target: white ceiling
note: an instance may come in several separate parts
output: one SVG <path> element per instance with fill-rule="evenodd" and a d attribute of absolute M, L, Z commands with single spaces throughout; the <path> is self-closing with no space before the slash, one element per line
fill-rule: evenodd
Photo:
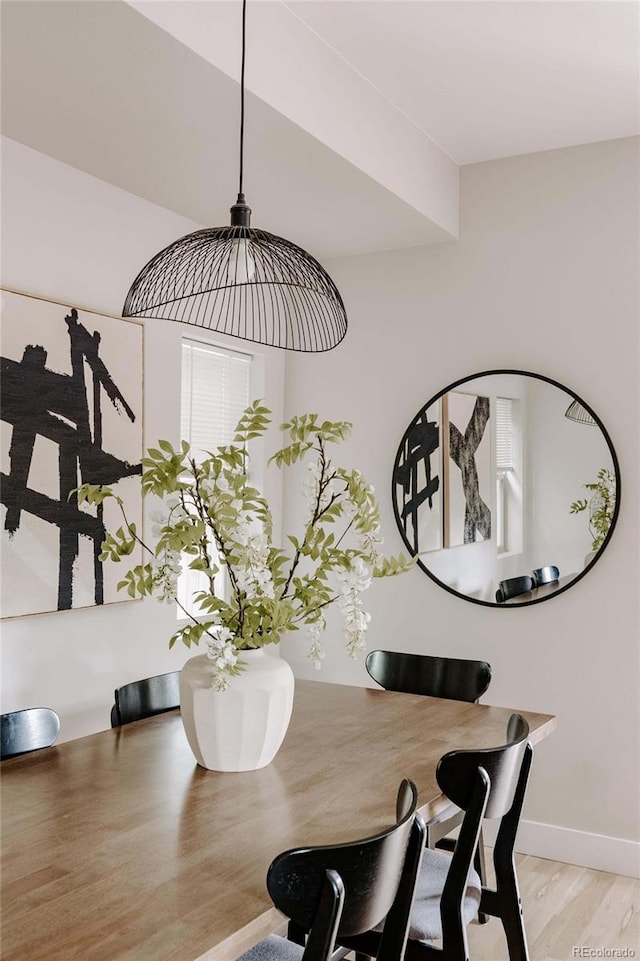
<path fill-rule="evenodd" d="M 285 4 L 459 164 L 463 164 L 640 134 L 639 84 L 640 4 L 633 2 L 594 2 L 587 0 L 465 0 L 364 2 L 308 0 L 285 0 Z"/>
<path fill-rule="evenodd" d="M 246 165 L 245 181 L 256 225 L 281 234 L 324 257 L 437 242 L 454 238 L 457 204 L 457 165 L 640 133 L 638 3 L 590 0 L 450 0 L 250 0 Z M 7 136 L 200 223 L 222 224 L 235 197 L 237 174 L 239 0 L 28 0 L 2 0 L 2 132 Z"/>

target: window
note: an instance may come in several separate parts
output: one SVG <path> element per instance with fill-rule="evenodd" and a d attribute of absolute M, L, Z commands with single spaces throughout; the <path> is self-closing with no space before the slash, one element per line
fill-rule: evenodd
<path fill-rule="evenodd" d="M 181 438 L 189 442 L 196 460 L 205 458 L 207 452 L 232 441 L 236 424 L 250 401 L 252 365 L 253 356 L 190 340 L 182 341 Z M 193 609 L 193 592 L 207 588 L 208 584 L 203 572 L 191 571 L 185 566 L 178 582 L 178 600 L 188 610 Z M 216 577 L 216 590 L 220 597 L 225 597 L 226 585 L 222 570 Z M 177 611 L 178 618 L 185 616 L 178 606 Z"/>
<path fill-rule="evenodd" d="M 251 356 L 226 349 L 192 341 L 183 340 L 182 348 L 181 439 L 188 440 L 196 456 L 203 456 L 206 451 L 231 442 L 236 424 L 250 401 Z"/>
<path fill-rule="evenodd" d="M 498 397 L 496 401 L 496 541 L 498 553 L 509 550 L 509 504 L 513 473 L 515 468 L 513 442 L 513 403 L 511 399 Z"/>

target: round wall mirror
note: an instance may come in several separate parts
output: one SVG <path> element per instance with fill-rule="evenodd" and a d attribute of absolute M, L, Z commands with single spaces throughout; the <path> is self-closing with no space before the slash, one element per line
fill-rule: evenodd
<path fill-rule="evenodd" d="M 620 499 L 620 469 L 609 435 L 596 413 L 578 396 L 552 379 L 525 371 L 492 369 L 454 382 L 428 400 L 409 424 L 400 443 L 393 468 L 392 490 L 395 517 L 406 547 L 429 577 L 447 590 L 474 603 L 502 607 L 525 606 L 559 595 L 590 570 L 610 540 L 618 515 Z"/>

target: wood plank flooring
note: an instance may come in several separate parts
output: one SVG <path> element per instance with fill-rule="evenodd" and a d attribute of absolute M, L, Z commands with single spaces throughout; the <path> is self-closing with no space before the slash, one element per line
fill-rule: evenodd
<path fill-rule="evenodd" d="M 531 961 L 569 961 L 582 955 L 574 953 L 574 948 L 603 949 L 629 949 L 629 957 L 640 959 L 640 880 L 529 856 L 516 855 Z M 506 961 L 508 955 L 500 921 L 492 918 L 486 925 L 471 924 L 468 931 L 471 961 Z M 603 952 L 594 958 L 608 957 Z M 489 861 L 492 852 L 487 851 Z"/>

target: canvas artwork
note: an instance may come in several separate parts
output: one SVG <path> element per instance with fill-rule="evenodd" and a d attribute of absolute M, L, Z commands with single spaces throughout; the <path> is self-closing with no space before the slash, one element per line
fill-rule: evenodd
<path fill-rule="evenodd" d="M 445 547 L 453 547 L 491 539 L 491 512 L 490 508 L 492 485 L 490 425 L 490 399 L 487 397 L 450 391 L 443 400 L 448 452 L 446 463 L 445 528 Z"/>
<path fill-rule="evenodd" d="M 117 565 L 100 563 L 99 554 L 105 531 L 122 525 L 122 517 L 114 500 L 99 507 L 78 506 L 73 490 L 84 483 L 110 485 L 123 500 L 128 519 L 141 527 L 142 510 L 140 480 L 142 448 L 142 386 L 143 330 L 142 325 L 2 290 L 1 411 L 0 443 L 2 464 L 1 609 L 2 618 L 105 604 L 128 597 L 115 589 L 122 574 Z"/>
<path fill-rule="evenodd" d="M 407 429 L 397 456 L 393 475 L 394 505 L 397 521 L 406 544 L 413 554 L 435 551 L 442 548 L 442 531 L 443 521 L 442 508 L 441 405 L 438 400 L 428 408 L 424 408 Z"/>

